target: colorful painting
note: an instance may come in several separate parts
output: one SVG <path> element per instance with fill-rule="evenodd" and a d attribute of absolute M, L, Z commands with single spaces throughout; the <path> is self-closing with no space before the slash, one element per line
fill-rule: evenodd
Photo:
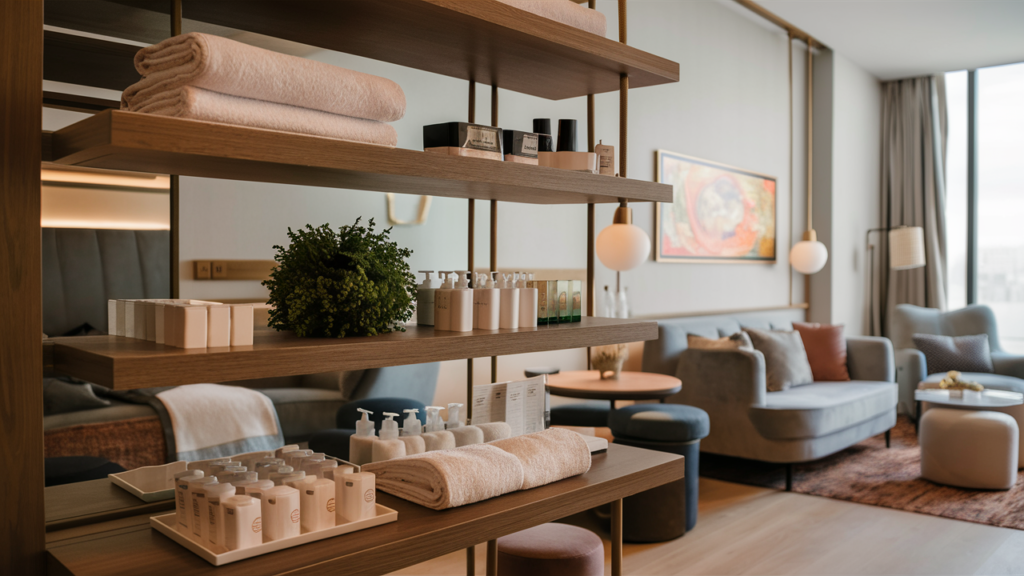
<path fill-rule="evenodd" d="M 657 155 L 657 181 L 673 185 L 673 203 L 659 203 L 656 212 L 657 262 L 774 262 L 776 250 L 775 212 L 776 204 L 776 178 L 666 151 L 658 150 Z"/>

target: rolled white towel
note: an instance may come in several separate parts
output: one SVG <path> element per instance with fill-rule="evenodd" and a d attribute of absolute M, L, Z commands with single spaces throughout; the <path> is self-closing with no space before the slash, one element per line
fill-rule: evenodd
<path fill-rule="evenodd" d="M 521 489 L 528 489 L 544 485 L 587 472 L 591 465 L 591 453 L 587 443 L 579 433 L 560 428 L 552 428 L 544 431 L 497 441 L 489 444 L 516 456 L 521 461 L 524 472 L 524 480 Z"/>

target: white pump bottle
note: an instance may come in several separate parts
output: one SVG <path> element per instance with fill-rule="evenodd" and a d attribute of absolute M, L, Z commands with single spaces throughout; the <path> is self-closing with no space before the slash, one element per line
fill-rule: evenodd
<path fill-rule="evenodd" d="M 405 443 L 399 439 L 399 433 L 398 422 L 393 419 L 399 414 L 386 412 L 382 414 L 387 418 L 382 422 L 380 436 L 378 440 L 373 443 L 372 452 L 372 462 L 379 462 L 406 456 Z"/>
<path fill-rule="evenodd" d="M 408 415 L 404 421 L 399 440 L 405 443 L 406 455 L 412 455 L 425 452 L 425 443 L 422 437 L 422 425 L 420 421 L 417 417 L 418 409 L 413 408 L 402 411 Z"/>
<path fill-rule="evenodd" d="M 457 332 L 468 332 L 473 330 L 473 291 L 469 288 L 470 276 L 470 271 L 458 271 L 459 276 L 459 280 L 455 287 L 450 293 L 450 301 L 451 323 L 449 330 Z"/>
<path fill-rule="evenodd" d="M 360 466 L 372 462 L 373 452 L 373 445 L 376 440 L 375 428 L 373 422 L 369 420 L 369 416 L 373 412 L 359 407 L 358 411 L 362 413 L 361 420 L 357 421 L 356 426 L 356 434 L 350 437 L 350 453 L 349 460 L 354 464 Z"/>
<path fill-rule="evenodd" d="M 469 445 L 483 443 L 484 439 L 483 431 L 478 427 L 470 425 L 463 425 L 459 419 L 459 411 L 464 405 L 461 403 L 448 403 L 448 420 L 446 426 L 447 431 L 453 434 L 455 438 L 456 447 Z"/>
<path fill-rule="evenodd" d="M 435 330 L 451 331 L 451 294 L 454 288 L 454 279 L 451 271 L 440 271 L 439 274 L 443 276 L 444 280 L 440 288 L 435 291 L 434 296 L 434 326 Z"/>
<path fill-rule="evenodd" d="M 422 435 L 425 445 L 425 451 L 446 450 L 453 449 L 456 447 L 455 436 L 450 432 L 445 430 L 444 424 L 440 417 L 440 411 L 444 407 L 434 406 L 426 406 L 427 416 L 425 431 Z"/>
<path fill-rule="evenodd" d="M 500 323 L 500 291 L 495 284 L 495 277 L 498 272 L 490 272 L 490 279 L 484 274 L 480 274 L 478 278 L 478 288 L 474 289 L 475 328 L 483 330 L 498 330 Z"/>
<path fill-rule="evenodd" d="M 500 312 L 499 329 L 519 329 L 519 324 L 520 290 L 516 287 L 511 274 L 503 274 L 500 289 Z"/>
<path fill-rule="evenodd" d="M 525 272 L 519 272 L 516 284 L 519 291 L 519 308 L 518 312 L 519 320 L 519 328 L 533 328 L 537 327 L 538 313 L 538 288 L 529 288 L 527 284 L 527 276 Z"/>
<path fill-rule="evenodd" d="M 431 275 L 434 271 L 427 270 L 418 272 L 426 275 L 422 283 L 418 286 L 417 295 L 417 324 L 423 326 L 434 326 L 435 302 L 435 295 L 437 288 L 441 285 L 437 278 L 432 280 Z"/>

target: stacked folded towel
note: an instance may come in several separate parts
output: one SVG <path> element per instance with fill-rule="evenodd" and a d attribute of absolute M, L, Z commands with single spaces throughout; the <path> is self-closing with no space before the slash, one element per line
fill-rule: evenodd
<path fill-rule="evenodd" d="M 590 450 L 585 440 L 577 433 L 563 429 L 550 429 L 538 433 L 516 437 L 491 443 L 466 446 L 450 450 L 429 452 L 391 460 L 364 465 L 362 471 L 375 473 L 377 488 L 398 497 L 435 510 L 441 510 L 481 501 L 522 489 L 529 489 L 587 472 L 591 464 Z"/>
<path fill-rule="evenodd" d="M 387 122 L 398 120 L 405 114 L 405 97 L 401 88 L 393 81 L 311 60 L 282 54 L 250 46 L 224 38 L 198 33 L 191 33 L 171 38 L 138 51 L 134 65 L 143 78 L 123 92 L 121 106 L 125 110 L 309 134 L 390 146 L 397 145 L 397 133 Z"/>

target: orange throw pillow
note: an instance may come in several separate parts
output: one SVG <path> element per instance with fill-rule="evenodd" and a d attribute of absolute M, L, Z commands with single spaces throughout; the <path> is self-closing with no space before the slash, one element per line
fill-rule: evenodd
<path fill-rule="evenodd" d="M 824 325 L 816 323 L 803 323 L 793 322 L 793 328 L 800 333 L 812 371 L 813 376 L 815 381 L 850 381 L 847 365 L 847 353 L 843 325 Z"/>

